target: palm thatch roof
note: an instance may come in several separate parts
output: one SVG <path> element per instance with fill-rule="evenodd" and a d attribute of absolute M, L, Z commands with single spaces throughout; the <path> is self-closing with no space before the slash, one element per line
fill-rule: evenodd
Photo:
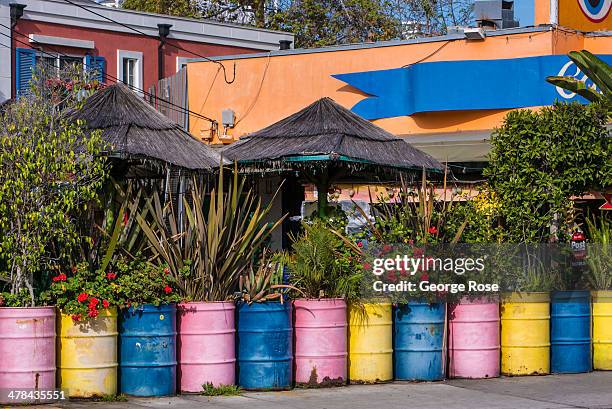
<path fill-rule="evenodd" d="M 339 162 L 373 165 L 380 168 L 390 168 L 398 170 L 422 170 L 439 171 L 443 167 L 438 161 L 401 139 L 377 126 L 338 104 L 326 96 L 303 109 L 259 131 L 250 134 L 231 145 L 222 152 L 225 157 L 232 160 L 238 160 L 241 164 L 250 163 L 265 166 L 288 167 L 287 162 L 319 161 L 323 160 Z"/>
<path fill-rule="evenodd" d="M 205 144 L 195 139 L 179 125 L 170 120 L 121 83 L 117 83 L 101 90 L 86 100 L 82 108 L 70 114 L 71 119 L 80 119 L 85 121 L 89 129 L 101 129 L 102 137 L 110 147 L 107 153 L 112 157 L 116 156 L 127 159 L 140 159 L 164 162 L 183 168 L 191 170 L 210 170 L 219 166 L 221 162 L 220 154 Z"/>

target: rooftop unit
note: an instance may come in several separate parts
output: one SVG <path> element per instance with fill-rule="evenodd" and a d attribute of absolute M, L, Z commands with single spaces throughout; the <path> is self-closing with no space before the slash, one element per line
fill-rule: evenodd
<path fill-rule="evenodd" d="M 500 0 L 477 0 L 474 4 L 474 13 L 476 22 L 479 27 L 491 29 L 501 29 L 519 27 L 519 22 L 514 17 L 514 1 Z"/>

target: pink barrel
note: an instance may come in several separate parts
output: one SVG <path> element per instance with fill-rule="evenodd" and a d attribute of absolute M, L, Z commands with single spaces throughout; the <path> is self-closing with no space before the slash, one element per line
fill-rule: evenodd
<path fill-rule="evenodd" d="M 0 388 L 49 390 L 55 388 L 56 363 L 55 358 L 55 307 L 36 307 L 34 308 L 0 308 Z"/>
<path fill-rule="evenodd" d="M 313 386 L 328 386 L 345 384 L 347 380 L 347 308 L 344 299 L 303 299 L 294 301 L 295 315 L 295 356 L 296 374 L 295 379 L 297 384 Z"/>
<path fill-rule="evenodd" d="M 500 372 L 500 363 L 499 304 L 494 300 L 483 298 L 471 300 L 463 298 L 460 302 L 452 307 L 449 314 L 449 377 L 454 378 L 481 378 L 498 377 Z"/>
<path fill-rule="evenodd" d="M 190 302 L 179 304 L 178 309 L 178 341 L 179 383 L 180 391 L 189 393 L 202 392 L 202 384 L 211 383 L 215 386 L 224 385 L 231 385 L 235 383 L 235 329 L 234 320 L 235 306 L 233 302 Z"/>

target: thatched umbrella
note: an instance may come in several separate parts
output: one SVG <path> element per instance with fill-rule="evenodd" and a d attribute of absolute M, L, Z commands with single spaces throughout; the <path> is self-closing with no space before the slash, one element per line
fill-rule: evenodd
<path fill-rule="evenodd" d="M 438 161 L 399 138 L 355 114 L 327 97 L 319 100 L 305 108 L 259 131 L 247 135 L 223 151 L 223 155 L 229 159 L 238 161 L 240 165 L 259 169 L 300 170 L 305 177 L 316 183 L 318 194 L 319 214 L 324 216 L 327 205 L 327 193 L 331 181 L 346 174 L 371 174 L 381 178 L 397 177 L 398 174 L 409 172 L 440 172 L 443 167 Z"/>
<path fill-rule="evenodd" d="M 211 170 L 219 166 L 221 162 L 220 154 L 202 142 L 196 140 L 180 126 L 166 117 L 120 82 L 101 90 L 86 100 L 82 108 L 70 114 L 70 119 L 83 119 L 88 129 L 101 129 L 103 139 L 110 147 L 106 153 L 111 157 L 123 159 L 132 159 L 169 164 L 190 170 Z"/>

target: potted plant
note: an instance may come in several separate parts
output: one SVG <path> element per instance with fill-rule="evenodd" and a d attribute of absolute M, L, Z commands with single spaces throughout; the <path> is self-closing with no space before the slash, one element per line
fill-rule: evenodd
<path fill-rule="evenodd" d="M 133 396 L 167 396 L 176 394 L 176 304 L 179 300 L 167 267 L 153 265 L 139 257 L 133 260 L 127 261 L 122 260 L 116 264 L 114 270 L 117 277 L 115 283 L 118 289 L 118 302 L 121 306 L 119 317 L 119 371 L 120 393 Z"/>
<path fill-rule="evenodd" d="M 235 384 L 235 330 L 234 319 L 235 305 L 232 299 L 237 288 L 240 275 L 248 269 L 249 263 L 261 248 L 274 229 L 280 225 L 282 218 L 271 225 L 264 222 L 271 210 L 271 204 L 263 206 L 253 191 L 244 187 L 245 179 L 239 179 L 236 164 L 233 177 L 230 181 L 228 190 L 224 192 L 224 170 L 219 173 L 217 186 L 208 191 L 194 179 L 190 183 L 191 193 L 183 199 L 184 214 L 179 216 L 178 210 L 172 199 L 163 204 L 159 194 L 155 191 L 145 206 L 148 214 L 137 214 L 136 219 L 148 240 L 153 256 L 167 268 L 169 276 L 175 284 L 177 293 L 183 302 L 178 305 L 178 332 L 179 386 L 181 392 L 201 392 L 204 385 L 211 384 L 215 387 Z"/>
<path fill-rule="evenodd" d="M 291 308 L 291 303 L 286 297 L 286 292 L 294 287 L 283 283 L 282 255 L 271 255 L 265 249 L 260 257 L 250 263 L 249 271 L 240 276 L 239 285 L 240 292 L 237 307 L 237 385 L 246 390 L 282 390 L 291 389 L 293 382 L 293 335 Z"/>
<path fill-rule="evenodd" d="M 514 267 L 506 271 L 508 283 L 504 286 L 515 290 L 502 293 L 500 309 L 501 323 L 501 373 L 505 375 L 538 375 L 550 373 L 550 292 L 557 278 L 537 257 L 532 246 L 524 245 L 518 247 L 513 263 Z"/>
<path fill-rule="evenodd" d="M 63 116 L 63 110 L 78 107 L 79 99 L 91 93 L 87 73 L 75 70 L 50 71 L 38 66 L 31 80 L 31 90 L 0 109 L 0 250 L 0 363 L 0 389 L 21 389 L 52 390 L 56 387 L 55 336 L 55 310 L 39 299 L 40 292 L 48 285 L 47 280 L 52 274 L 57 281 L 67 275 L 66 271 L 56 270 L 55 261 L 59 255 L 53 250 L 70 248 L 76 236 L 75 222 L 90 201 L 94 199 L 106 176 L 105 159 L 99 155 L 103 147 L 99 133 L 87 133 L 82 123 L 72 123 Z M 72 82 L 70 87 L 50 85 L 47 81 L 51 77 Z M 32 403 L 29 399 L 20 403 Z"/>
<path fill-rule="evenodd" d="M 45 297 L 48 301 L 54 301 L 60 313 L 58 324 L 58 377 L 59 387 L 66 390 L 69 397 L 86 398 L 100 396 L 115 395 L 117 391 L 117 313 L 119 290 L 116 283 L 117 273 L 113 271 L 97 269 L 87 262 L 81 262 L 71 269 L 71 273 L 61 273 L 55 277 Z"/>
<path fill-rule="evenodd" d="M 598 220 L 588 220 L 587 224 L 590 241 L 587 248 L 587 263 L 589 270 L 589 279 L 592 287 L 593 343 L 593 365 L 595 370 L 612 370 L 612 223 L 603 216 Z"/>
<path fill-rule="evenodd" d="M 345 385 L 348 379 L 347 359 L 348 355 L 347 334 L 347 302 L 356 301 L 362 277 L 362 267 L 359 261 L 359 248 L 330 227 L 325 221 L 315 220 L 310 224 L 304 223 L 302 233 L 292 239 L 292 256 L 289 263 L 291 284 L 302 291 L 304 298 L 294 300 L 295 353 L 295 381 L 297 385 L 311 387 Z"/>

